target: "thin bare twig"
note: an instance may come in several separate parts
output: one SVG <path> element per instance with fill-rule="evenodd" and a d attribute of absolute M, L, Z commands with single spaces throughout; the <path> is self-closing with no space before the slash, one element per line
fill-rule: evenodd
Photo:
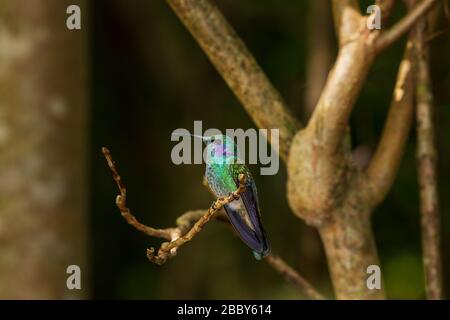
<path fill-rule="evenodd" d="M 240 198 L 240 196 L 245 190 L 245 183 L 246 179 L 244 175 L 240 173 L 239 178 L 239 186 L 236 191 L 225 197 L 218 198 L 210 207 L 205 214 L 201 216 L 199 220 L 197 220 L 191 229 L 185 234 L 167 243 L 163 243 L 158 252 L 155 256 L 155 250 L 152 248 L 147 249 L 147 256 L 149 260 L 159 265 L 164 264 L 174 249 L 179 247 L 190 241 L 201 231 L 205 224 L 209 222 L 215 213 L 219 211 L 222 207 L 231 202 Z"/>
<path fill-rule="evenodd" d="M 326 298 L 321 294 L 306 280 L 296 271 L 290 266 L 279 256 L 273 253 L 271 253 L 263 259 L 266 262 L 289 281 L 297 287 L 301 293 L 312 299 L 321 300 Z M 189 211 L 178 218 L 176 222 L 182 233 L 184 230 L 189 230 L 194 223 L 203 216 L 205 210 L 195 210 L 193 211 Z M 223 211 L 221 211 L 215 216 L 216 220 L 222 221 L 230 225 L 228 219 Z"/>
<path fill-rule="evenodd" d="M 164 264 L 170 256 L 175 256 L 177 248 L 192 240 L 196 234 L 200 232 L 203 227 L 213 216 L 217 212 L 225 205 L 239 198 L 241 193 L 245 191 L 245 177 L 243 174 L 239 175 L 239 186 L 236 191 L 232 192 L 229 196 L 218 198 L 210 207 L 183 236 L 179 228 L 156 229 L 140 223 L 126 206 L 126 189 L 118 172 L 109 150 L 104 146 L 102 150 L 120 192 L 116 199 L 116 205 L 127 222 L 136 229 L 150 236 L 170 240 L 170 242 L 163 243 L 155 256 L 155 249 L 151 248 L 147 249 L 147 256 L 149 260 L 159 265 Z M 181 219 L 178 223 L 182 223 Z"/>
<path fill-rule="evenodd" d="M 118 172 L 110 152 L 107 148 L 103 147 L 102 151 L 106 159 L 120 193 L 116 200 L 116 204 L 122 215 L 131 226 L 149 236 L 166 239 L 171 241 L 162 243 L 157 255 L 155 257 L 155 249 L 151 248 L 147 249 L 147 256 L 150 261 L 160 265 L 164 264 L 168 258 L 175 256 L 179 247 L 188 242 L 197 234 L 201 231 L 204 225 L 214 217 L 218 220 L 225 222 L 229 224 L 229 221 L 222 209 L 224 205 L 239 198 L 241 193 L 245 191 L 245 175 L 239 175 L 239 188 L 228 196 L 217 199 L 208 210 L 196 210 L 188 211 L 176 219 L 176 228 L 155 229 L 142 224 L 132 215 L 130 209 L 126 207 L 126 189 Z M 280 257 L 272 253 L 263 260 L 265 261 L 297 287 L 301 293 L 312 299 L 325 299 L 320 293 Z"/>
<path fill-rule="evenodd" d="M 286 280 L 290 282 L 299 289 L 299 291 L 311 299 L 322 300 L 326 298 L 321 294 L 306 280 L 280 257 L 272 252 L 268 256 L 264 258 L 264 261 L 286 278 Z M 184 230 L 189 230 L 196 221 L 201 218 L 204 213 L 204 210 L 196 210 L 192 211 L 189 211 L 178 218 L 176 222 L 182 233 Z M 231 226 L 227 217 L 222 210 L 215 215 L 215 219 L 226 223 Z"/>
<path fill-rule="evenodd" d="M 418 4 L 403 18 L 398 22 L 390 29 L 383 33 L 379 36 L 375 43 L 375 51 L 379 52 L 383 50 L 399 39 L 401 37 L 422 17 L 431 9 L 433 5 L 437 3 L 437 0 L 423 0 Z"/>
<path fill-rule="evenodd" d="M 302 276 L 291 267 L 282 259 L 278 255 L 270 254 L 264 260 L 275 269 L 280 273 L 285 276 L 288 281 L 294 284 L 302 290 L 307 296 L 313 299 L 320 300 L 325 299 L 323 295 L 316 291 L 316 289 L 312 287 L 310 283 L 305 280 Z"/>
<path fill-rule="evenodd" d="M 103 146 L 102 151 L 107 161 L 109 167 L 113 175 L 113 178 L 117 185 L 120 193 L 116 198 L 116 205 L 127 222 L 131 225 L 136 229 L 145 234 L 149 236 L 166 239 L 168 240 L 172 240 L 174 230 L 170 229 L 157 229 L 144 225 L 138 221 L 135 217 L 126 206 L 126 189 L 124 185 L 121 180 L 121 178 L 117 171 L 116 167 L 109 150 Z"/>

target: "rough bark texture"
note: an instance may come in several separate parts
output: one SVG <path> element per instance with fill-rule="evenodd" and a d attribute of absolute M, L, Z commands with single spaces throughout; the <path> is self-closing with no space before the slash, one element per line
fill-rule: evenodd
<path fill-rule="evenodd" d="M 370 222 L 370 211 L 357 203 L 347 204 L 341 208 L 332 212 L 333 220 L 323 226 L 319 229 L 322 240 L 324 244 L 327 256 L 329 268 L 338 299 L 384 299 L 384 287 L 382 286 L 381 290 L 375 289 L 369 290 L 366 283 L 368 276 L 367 270 L 368 266 L 373 265 L 379 266 L 379 261 Z"/>
<path fill-rule="evenodd" d="M 66 27 L 66 8 L 71 4 L 85 5 L 86 1 L 36 0 L 3 0 L 0 4 L 0 253 L 0 299 L 30 299 L 74 298 L 86 296 L 86 277 L 85 224 L 86 186 L 85 174 L 86 126 L 86 45 L 84 31 L 69 31 Z M 82 290 L 69 291 L 66 286 L 66 267 L 72 264 L 80 265 L 82 272 Z M 82 20 L 84 29 L 86 21 Z"/>
<path fill-rule="evenodd" d="M 431 78 L 429 66 L 429 61 L 428 44 L 426 43 L 427 29 L 426 19 L 422 19 L 417 25 L 414 31 L 414 41 L 416 52 L 416 97 L 417 149 L 416 153 L 418 168 L 418 177 L 420 189 L 421 213 L 422 246 L 425 277 L 425 286 L 428 299 L 443 299 L 442 278 L 442 264 L 440 250 L 440 213 L 439 206 L 437 164 L 437 152 L 435 144 L 434 116 L 433 95 L 431 84 Z"/>

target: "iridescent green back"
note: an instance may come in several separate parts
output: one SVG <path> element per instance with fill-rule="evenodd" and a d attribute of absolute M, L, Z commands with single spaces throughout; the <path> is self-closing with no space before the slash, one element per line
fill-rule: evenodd
<path fill-rule="evenodd" d="M 219 197 L 228 195 L 231 192 L 235 191 L 237 187 L 237 182 L 240 174 L 244 174 L 246 177 L 248 185 L 249 184 L 254 188 L 256 193 L 256 188 L 254 185 L 253 179 L 249 170 L 246 165 L 242 164 L 211 164 L 207 166 L 205 175 L 209 185 L 213 192 Z"/>

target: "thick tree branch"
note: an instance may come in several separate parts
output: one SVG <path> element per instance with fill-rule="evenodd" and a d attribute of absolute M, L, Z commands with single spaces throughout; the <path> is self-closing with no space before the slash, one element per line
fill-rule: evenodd
<path fill-rule="evenodd" d="M 389 46 L 396 41 L 401 37 L 423 16 L 432 8 L 432 6 L 438 2 L 437 0 L 423 0 L 418 4 L 404 17 L 398 22 L 390 29 L 380 35 L 375 42 L 374 46 L 376 52 L 380 52 Z"/>
<path fill-rule="evenodd" d="M 413 50 L 411 40 L 407 44 L 404 55 L 399 67 L 397 78 L 388 115 L 382 135 L 379 144 L 367 170 L 367 182 L 369 193 L 369 198 L 372 203 L 377 204 L 383 200 L 393 183 L 403 154 L 413 118 L 414 87 L 413 72 L 413 64 L 412 60 Z"/>
<path fill-rule="evenodd" d="M 208 0 L 167 0 L 168 3 L 193 36 L 249 114 L 258 127 L 269 129 L 280 129 L 280 155 L 283 159 L 287 159 L 290 143 L 294 134 L 300 129 L 300 124 L 292 115 L 278 91 L 273 86 L 243 42 L 215 5 Z"/>
<path fill-rule="evenodd" d="M 417 68 L 416 100 L 417 146 L 416 154 L 418 170 L 418 177 L 420 188 L 421 212 L 422 247 L 424 264 L 426 293 L 428 299 L 443 299 L 442 276 L 442 265 L 440 249 L 440 213 L 439 206 L 437 164 L 437 152 L 435 144 L 435 134 L 433 114 L 433 96 L 429 63 L 428 46 L 426 42 L 426 20 L 422 19 L 416 29 L 414 41 L 416 52 L 415 56 Z"/>
<path fill-rule="evenodd" d="M 341 46 L 349 41 L 351 41 L 360 30 L 361 24 L 361 17 L 360 8 L 357 0 L 333 0 L 332 3 L 333 15 L 336 33 L 340 46 Z"/>
<path fill-rule="evenodd" d="M 348 120 L 351 114 L 355 102 L 357 98 L 374 59 L 375 58 L 370 49 L 363 38 L 357 38 L 356 40 L 349 42 L 344 46 L 340 48 L 336 61 L 332 70 L 328 76 L 324 89 L 308 125 L 308 129 L 316 138 L 320 143 L 321 147 L 326 154 L 334 154 L 339 151 L 339 148 L 348 129 Z"/>
<path fill-rule="evenodd" d="M 342 21 L 349 24 L 361 25 L 361 20 L 364 29 L 353 27 L 353 34 L 349 35 L 351 39 L 345 42 L 340 49 L 334 66 L 329 75 L 325 86 L 307 129 L 313 135 L 315 140 L 320 142 L 317 148 L 323 154 L 328 156 L 323 158 L 324 162 L 323 168 L 327 171 L 335 170 L 336 161 L 330 161 L 330 156 L 338 154 L 345 141 L 344 137 L 348 132 L 348 121 L 354 105 L 374 59 L 378 51 L 379 38 L 388 37 L 389 41 L 394 41 L 398 36 L 392 38 L 389 34 L 393 30 L 396 35 L 399 31 L 406 32 L 420 16 L 427 12 L 431 8 L 431 4 L 425 5 L 421 3 L 413 9 L 392 29 L 383 34 L 375 33 L 365 29 L 365 19 L 354 18 Z M 347 11 L 354 12 L 355 8 L 352 1 L 334 1 L 335 12 L 343 14 Z M 427 3 L 435 0 L 423 0 Z"/>
<path fill-rule="evenodd" d="M 131 226 L 149 236 L 170 240 L 170 242 L 163 242 L 156 256 L 154 247 L 147 249 L 147 258 L 152 262 L 159 265 L 163 264 L 170 258 L 176 256 L 178 248 L 193 239 L 211 219 L 215 215 L 216 219 L 229 223 L 229 220 L 221 210 L 224 205 L 239 198 L 241 193 L 245 191 L 245 175 L 239 175 L 239 188 L 228 196 L 217 199 L 208 210 L 195 210 L 189 211 L 176 219 L 176 228 L 156 229 L 147 226 L 141 223 L 132 215 L 130 210 L 126 205 L 126 188 L 121 179 L 109 150 L 103 146 L 102 151 L 106 159 L 120 193 L 116 199 L 116 204 L 122 215 Z M 301 293 L 306 295 L 309 299 L 325 299 L 320 293 L 280 257 L 272 253 L 263 259 L 278 272 L 286 277 L 286 279 L 295 285 Z"/>

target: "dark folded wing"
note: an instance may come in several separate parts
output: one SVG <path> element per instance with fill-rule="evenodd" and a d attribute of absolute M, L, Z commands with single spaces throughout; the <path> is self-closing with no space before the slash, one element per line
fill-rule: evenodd
<path fill-rule="evenodd" d="M 240 200 L 236 200 L 225 206 L 225 210 L 229 218 L 231 223 L 242 239 L 251 249 L 258 253 L 265 255 L 267 255 L 269 251 L 269 245 L 261 222 L 256 195 L 256 191 L 250 178 L 246 183 L 246 189 L 241 195 L 243 207 L 239 204 Z M 248 219 L 243 218 L 243 214 L 248 215 Z M 236 187 L 240 184 L 236 179 Z"/>
<path fill-rule="evenodd" d="M 231 205 L 227 204 L 224 208 L 228 216 L 231 223 L 242 240 L 253 250 L 257 252 L 263 252 L 263 246 L 260 240 L 257 236 L 255 232 L 248 226 L 237 210 L 234 209 Z"/>
<path fill-rule="evenodd" d="M 269 246 L 262 224 L 259 211 L 258 204 L 255 187 L 251 181 L 246 182 L 246 189 L 241 195 L 242 200 L 249 216 L 249 218 L 253 226 L 253 229 L 262 246 L 260 253 L 266 254 L 269 250 Z"/>

